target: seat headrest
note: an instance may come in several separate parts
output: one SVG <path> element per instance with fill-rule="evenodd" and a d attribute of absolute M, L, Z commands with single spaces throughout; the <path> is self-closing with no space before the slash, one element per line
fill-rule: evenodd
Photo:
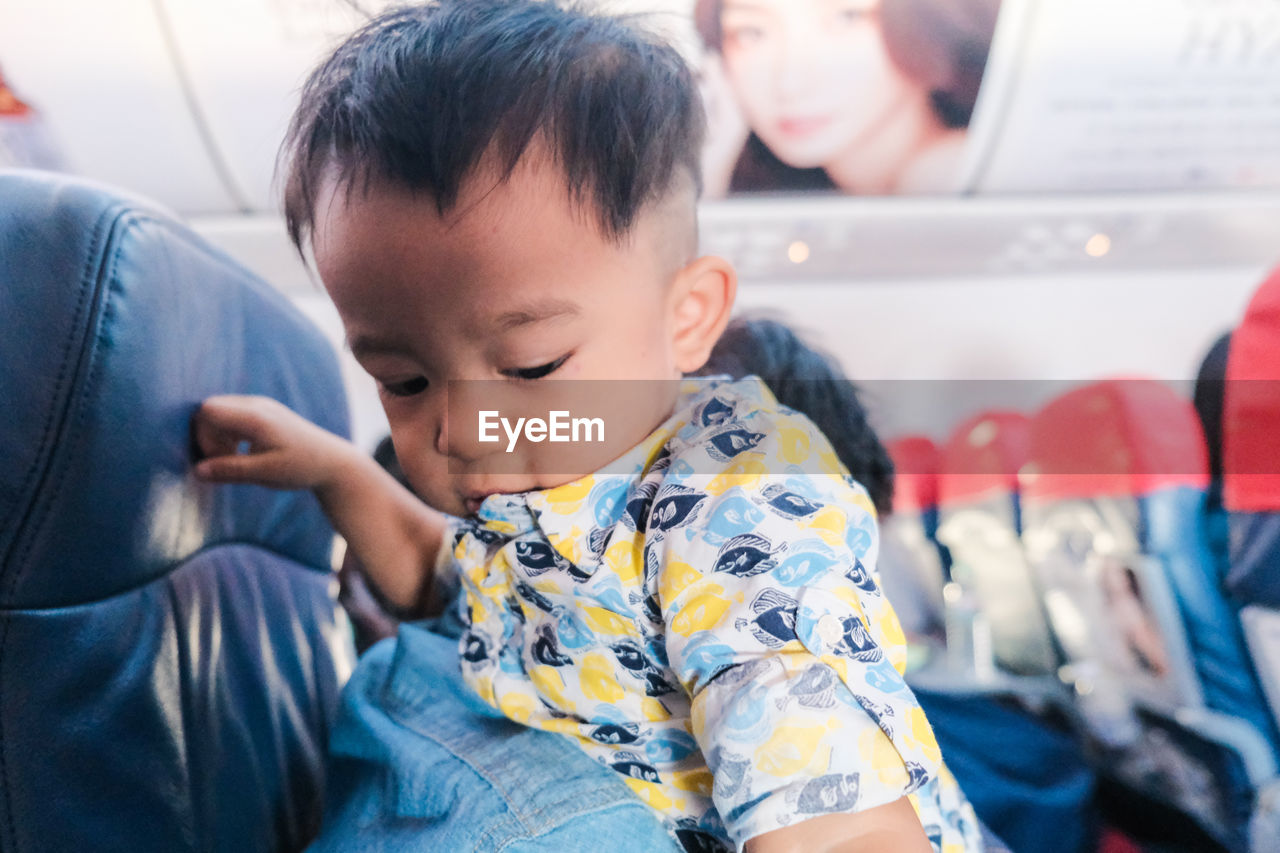
<path fill-rule="evenodd" d="M 937 507 L 937 478 L 940 460 L 939 450 L 932 440 L 922 435 L 905 435 L 888 442 L 886 448 L 893 462 L 895 482 L 893 500 L 894 512 L 918 512 Z"/>
<path fill-rule="evenodd" d="M 1069 391 L 1049 402 L 1030 421 L 1030 459 L 1020 478 L 1021 493 L 1026 502 L 1145 495 L 1160 489 L 1177 486 L 1208 487 L 1207 454 L 1199 423 L 1191 404 L 1163 382 L 1144 379 L 1118 379 L 1095 382 Z"/>
<path fill-rule="evenodd" d="M 327 567 L 332 536 L 310 494 L 201 484 L 190 475 L 189 417 L 203 398 L 220 392 L 272 395 L 330 431 L 347 434 L 347 414 L 333 348 L 286 298 L 163 212 L 116 191 L 66 177 L 27 171 L 0 171 L 0 357 L 0 591 L 0 608 L 42 608 L 89 602 L 144 584 L 203 548 L 222 541 L 256 544 L 317 568 Z"/>
<path fill-rule="evenodd" d="M 938 487 L 938 500 L 943 505 L 972 502 L 996 494 L 1017 494 L 1017 473 L 1029 458 L 1030 418 L 1019 412 L 998 410 L 979 414 L 964 421 L 954 430 L 943 449 Z"/>

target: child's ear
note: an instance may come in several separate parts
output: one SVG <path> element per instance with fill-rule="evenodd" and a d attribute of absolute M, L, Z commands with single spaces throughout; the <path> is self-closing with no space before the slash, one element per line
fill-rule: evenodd
<path fill-rule="evenodd" d="M 717 256 L 702 256 L 685 266 L 677 275 L 671 292 L 673 297 L 672 312 L 673 346 L 677 368 L 683 373 L 691 373 L 702 367 L 708 359 L 711 351 L 729 321 L 736 295 L 737 283 L 736 271 L 728 261 Z"/>

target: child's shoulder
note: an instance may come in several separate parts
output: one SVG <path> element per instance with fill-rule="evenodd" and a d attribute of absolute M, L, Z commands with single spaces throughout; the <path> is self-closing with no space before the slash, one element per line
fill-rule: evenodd
<path fill-rule="evenodd" d="M 735 465 L 765 464 L 770 474 L 798 473 L 831 475 L 848 478 L 848 471 L 840 461 L 829 440 L 807 416 L 778 402 L 764 380 L 755 375 L 742 378 L 712 377 L 687 380 L 682 397 L 684 422 L 667 446 L 671 456 L 695 467 L 695 473 L 719 473 Z"/>
<path fill-rule="evenodd" d="M 754 375 L 736 379 L 725 376 L 702 377 L 684 380 L 681 399 L 684 423 L 672 443 L 672 450 L 687 453 L 699 448 L 717 451 L 727 459 L 743 453 L 764 453 L 785 439 L 800 440 L 816 454 L 831 450 L 830 443 L 807 416 L 779 403 L 763 379 Z M 832 452 L 831 464 L 834 471 L 841 466 Z M 734 436 L 736 441 L 726 441 L 725 436 Z"/>
<path fill-rule="evenodd" d="M 753 375 L 738 380 L 720 376 L 688 381 L 682 396 L 684 422 L 667 445 L 665 485 L 679 485 L 716 495 L 731 491 L 771 494 L 792 493 L 815 502 L 851 504 L 875 514 L 864 487 L 852 479 L 825 435 L 803 414 L 779 403 L 763 380 Z"/>

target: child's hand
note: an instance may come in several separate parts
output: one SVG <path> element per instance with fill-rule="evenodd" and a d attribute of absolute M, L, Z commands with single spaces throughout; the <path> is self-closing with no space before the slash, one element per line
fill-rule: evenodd
<path fill-rule="evenodd" d="M 445 516 L 427 506 L 354 445 L 308 421 L 271 398 L 251 396 L 216 396 L 205 400 L 193 417 L 194 441 L 203 458 L 194 468 L 198 478 L 222 482 L 246 482 L 284 489 L 311 489 L 335 530 L 348 541 L 348 551 L 364 566 L 373 585 L 397 608 L 408 610 L 435 605 L 432 573 L 448 526 Z M 248 453 L 237 452 L 247 442 Z"/>
<path fill-rule="evenodd" d="M 325 485 L 332 477 L 348 445 L 344 440 L 313 424 L 271 398 L 258 396 L 224 395 L 206 399 L 193 417 L 195 443 L 202 458 L 194 467 L 198 478 L 219 482 L 246 482 L 283 489 L 313 489 Z M 239 452 L 241 445 L 247 443 L 248 452 Z"/>

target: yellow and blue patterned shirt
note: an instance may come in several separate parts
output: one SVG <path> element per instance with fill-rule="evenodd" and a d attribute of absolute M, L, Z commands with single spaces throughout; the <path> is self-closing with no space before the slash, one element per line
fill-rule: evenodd
<path fill-rule="evenodd" d="M 870 809 L 908 795 L 937 851 L 981 850 L 975 815 L 945 768 L 929 722 L 902 677 L 906 642 L 876 576 L 877 529 L 870 501 L 808 418 L 778 405 L 760 379 L 686 381 L 673 416 L 608 470 L 549 490 L 487 497 L 476 516 L 459 527 L 454 553 L 463 591 L 462 671 L 467 682 L 483 699 L 517 722 L 571 736 L 596 759 L 624 775 L 628 785 L 663 817 L 676 840 L 689 851 L 740 849 L 749 838 L 817 815 Z"/>

